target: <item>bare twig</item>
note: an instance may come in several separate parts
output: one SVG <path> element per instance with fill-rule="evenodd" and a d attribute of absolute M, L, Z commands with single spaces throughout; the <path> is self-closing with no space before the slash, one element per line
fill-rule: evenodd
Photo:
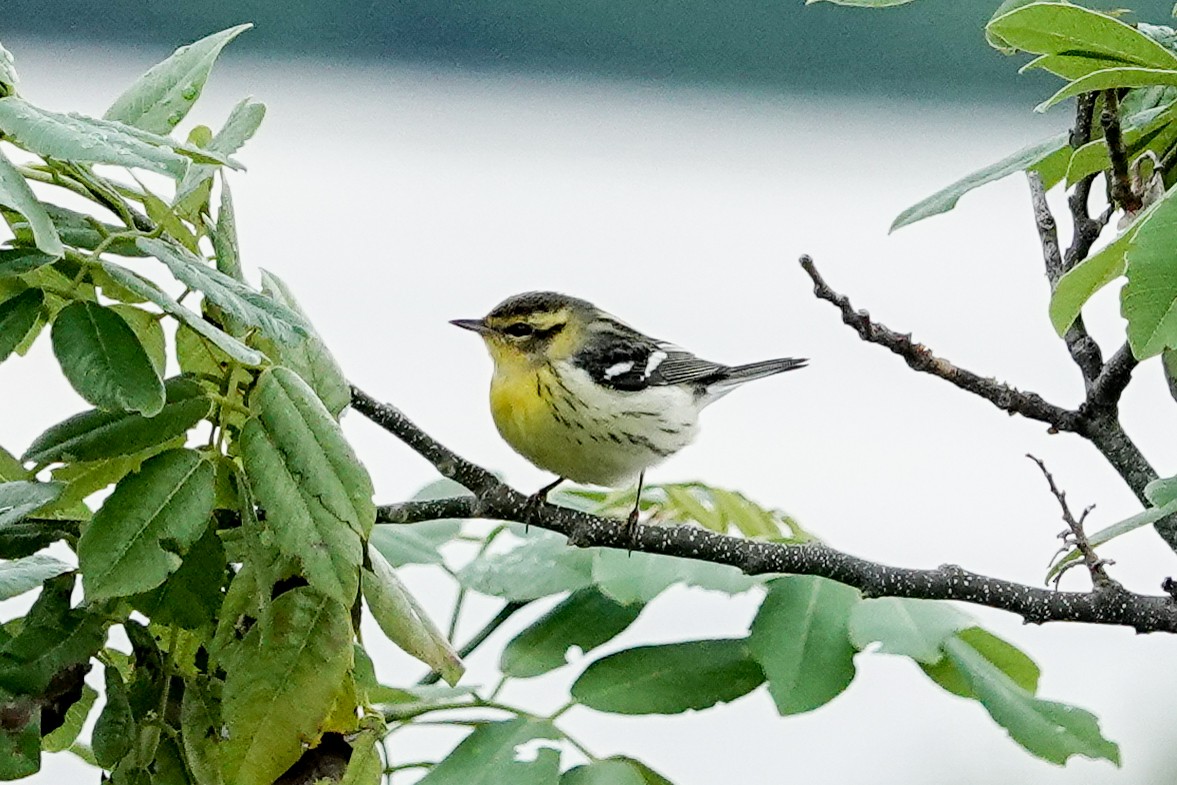
<path fill-rule="evenodd" d="M 830 288 L 817 271 L 813 260 L 807 255 L 801 257 L 801 265 L 814 281 L 816 296 L 837 306 L 845 323 L 855 329 L 863 340 L 883 346 L 904 358 L 913 369 L 941 378 L 964 390 L 991 402 L 1001 410 L 1049 424 L 1053 430 L 1078 433 L 1093 444 L 1143 503 L 1148 504 L 1143 489 L 1158 475 L 1124 431 L 1117 417 L 1115 404 L 1086 405 L 1079 411 L 1069 410 L 1046 401 L 1039 395 L 985 378 L 936 356 L 926 347 L 912 341 L 911 336 L 898 333 L 875 321 L 864 311 L 854 311 L 847 297 Z M 1117 388 L 1122 391 L 1130 360 L 1121 357 L 1110 363 L 1101 399 Z M 1177 519 L 1166 517 L 1153 526 L 1170 547 L 1177 552 Z M 1094 385 L 1104 368 L 1101 361 L 1090 385 Z"/>
<path fill-rule="evenodd" d="M 1109 192 L 1112 201 L 1121 206 L 1127 213 L 1135 213 L 1141 209 L 1142 203 L 1141 197 L 1132 189 L 1129 168 L 1129 162 L 1123 139 L 1119 113 L 1119 101 L 1116 89 L 1103 92 L 1104 100 L 1104 108 L 1100 119 L 1108 149 L 1111 168 L 1109 179 Z"/>
<path fill-rule="evenodd" d="M 1085 407 L 1116 407 L 1127 385 L 1138 362 L 1131 350 L 1130 346 L 1126 341 L 1108 360 L 1089 389 Z"/>
<path fill-rule="evenodd" d="M 1072 242 L 1064 257 L 1063 273 L 1087 256 L 1092 246 L 1110 219 L 1113 209 L 1109 209 L 1096 220 L 1091 217 L 1089 211 L 1089 199 L 1091 190 L 1098 173 L 1091 173 L 1077 183 L 1068 200 L 1073 226 Z M 1070 146 L 1076 150 L 1091 141 L 1094 110 L 1098 93 L 1091 92 L 1079 96 L 1076 102 L 1076 119 L 1070 135 Z M 1052 279 L 1052 289 L 1055 283 Z"/>
<path fill-rule="evenodd" d="M 517 521 L 565 535 L 571 544 L 581 547 L 606 547 L 669 555 L 734 566 L 749 574 L 791 573 L 822 576 L 857 588 L 867 597 L 889 596 L 958 600 L 1017 613 L 1029 623 L 1067 621 L 1129 626 L 1140 632 L 1162 631 L 1177 632 L 1177 606 L 1169 596 L 1146 596 L 1115 587 L 1099 592 L 1061 592 L 1019 584 L 970 572 L 952 564 L 933 569 L 898 568 L 876 563 L 815 543 L 794 545 L 726 536 L 695 526 L 652 526 L 638 523 L 631 533 L 623 521 L 604 518 L 546 503 L 537 503 L 506 485 L 487 470 L 456 455 L 424 432 L 394 407 L 379 403 L 353 386 L 352 407 L 426 458 L 445 476 L 465 486 L 474 496 L 452 499 L 444 507 L 452 515 L 460 505 L 465 507 L 465 517 Z M 418 513 L 429 515 L 438 507 L 412 501 L 392 511 L 398 521 L 409 522 Z"/>
<path fill-rule="evenodd" d="M 1070 562 L 1057 571 L 1055 579 L 1056 589 L 1063 574 L 1071 567 L 1081 563 L 1085 564 L 1091 576 L 1093 586 L 1096 591 L 1102 591 L 1113 586 L 1121 586 L 1107 575 L 1105 567 L 1114 563 L 1099 557 L 1087 539 L 1084 528 L 1085 521 L 1094 506 L 1089 506 L 1083 511 L 1078 519 L 1075 518 L 1066 499 L 1066 493 L 1058 488 L 1053 476 L 1042 460 L 1030 454 L 1026 456 L 1036 463 L 1048 483 L 1051 492 L 1058 502 L 1062 511 L 1062 517 L 1068 528 L 1060 536 L 1067 548 L 1073 547 L 1082 556 L 1082 562 Z"/>
<path fill-rule="evenodd" d="M 880 345 L 902 357 L 912 369 L 941 378 L 964 390 L 987 400 L 1000 409 L 1010 414 L 1017 414 L 1049 424 L 1055 431 L 1076 431 L 1079 426 L 1079 413 L 1045 401 L 1039 394 L 1019 390 L 1011 386 L 962 368 L 943 358 L 937 356 L 925 345 L 913 341 L 911 335 L 899 333 L 872 319 L 867 311 L 854 309 L 848 298 L 829 287 L 818 271 L 811 257 L 805 255 L 800 258 L 800 264 L 813 281 L 815 296 L 836 305 L 842 313 L 843 322 L 853 328 L 864 341 Z"/>
<path fill-rule="evenodd" d="M 1031 193 L 1036 224 L 1040 239 L 1046 271 L 1052 290 L 1067 269 L 1068 262 L 1062 256 L 1057 235 L 1056 222 L 1048 204 L 1041 179 L 1036 172 L 1028 172 L 1027 177 Z M 1089 389 L 1101 371 L 1103 363 L 1102 354 L 1098 344 L 1089 336 L 1080 315 L 1063 338 L 1073 360 L 1079 368 L 1084 379 L 1085 389 Z"/>

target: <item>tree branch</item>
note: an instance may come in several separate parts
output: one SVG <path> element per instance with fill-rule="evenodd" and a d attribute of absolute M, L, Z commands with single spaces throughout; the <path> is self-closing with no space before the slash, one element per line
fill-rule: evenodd
<path fill-rule="evenodd" d="M 1104 109 L 1100 117 L 1103 128 L 1110 160 L 1109 191 L 1112 202 L 1119 205 L 1128 213 L 1134 213 L 1140 210 L 1142 206 L 1141 196 L 1133 190 L 1130 177 L 1128 156 L 1123 140 L 1119 112 L 1119 102 L 1117 90 L 1104 91 Z"/>
<path fill-rule="evenodd" d="M 925 570 L 893 567 L 871 562 L 816 543 L 793 545 L 726 536 L 693 525 L 667 526 L 637 525 L 631 534 L 622 520 L 608 519 L 534 500 L 502 483 L 491 472 L 458 456 L 425 433 L 394 407 L 379 403 L 354 386 L 351 399 L 355 410 L 394 435 L 432 463 L 445 476 L 467 487 L 475 495 L 447 500 L 443 506 L 447 516 L 462 510 L 462 517 L 516 521 L 566 535 L 570 544 L 582 547 L 607 547 L 682 557 L 734 566 L 751 575 L 778 573 L 818 575 L 858 588 L 867 597 L 893 596 L 925 599 L 958 600 L 1020 614 L 1029 623 L 1068 621 L 1128 626 L 1140 632 L 1177 632 L 1177 604 L 1170 597 L 1141 595 L 1116 587 L 1099 592 L 1061 592 L 1018 584 L 970 572 L 952 564 Z M 410 502 L 383 508 L 382 516 L 406 523 L 437 513 L 439 505 L 428 502 Z"/>
<path fill-rule="evenodd" d="M 1089 198 L 1092 186 L 1099 173 L 1092 173 L 1081 179 L 1076 185 L 1068 199 L 1073 225 L 1072 242 L 1064 258 L 1064 272 L 1086 257 L 1094 243 L 1110 219 L 1112 212 L 1112 207 L 1097 219 L 1091 217 L 1089 211 Z M 1092 92 L 1079 96 L 1076 102 L 1076 119 L 1069 138 L 1070 146 L 1076 150 L 1091 141 L 1095 105 L 1098 93 Z"/>
<path fill-rule="evenodd" d="M 1041 179 L 1036 172 L 1028 172 L 1027 177 L 1031 193 L 1036 223 L 1042 248 L 1047 275 L 1052 292 L 1061 277 L 1078 259 L 1065 260 L 1061 255 L 1055 220 L 1048 204 Z M 1102 370 L 1103 360 L 1100 348 L 1087 332 L 1082 317 L 1078 316 L 1064 336 L 1064 341 L 1073 360 L 1081 371 L 1086 390 L 1090 390 L 1091 386 Z M 1087 214 L 1084 206 L 1083 215 Z"/>
<path fill-rule="evenodd" d="M 1104 368 L 1102 361 L 1091 385 L 1093 392 L 1087 399 L 1100 405 L 1086 404 L 1078 411 L 1066 409 L 1046 401 L 1038 394 L 1020 390 L 961 368 L 935 355 L 924 345 L 913 342 L 909 334 L 901 334 L 872 319 L 867 312 L 854 310 L 847 297 L 830 288 L 818 272 L 811 257 L 804 255 L 799 262 L 815 283 L 815 296 L 838 306 L 844 322 L 856 330 L 863 340 L 880 345 L 903 357 L 911 368 L 948 381 L 958 388 L 987 400 L 1004 411 L 1049 424 L 1053 430 L 1078 433 L 1094 445 L 1144 505 L 1148 503 L 1143 491 L 1146 485 L 1157 478 L 1157 473 L 1124 431 L 1116 415 L 1116 401 L 1109 400 L 1113 392 L 1122 392 L 1134 362 L 1121 349 Z M 1157 522 L 1154 527 L 1171 548 L 1177 552 L 1177 515 Z"/>
<path fill-rule="evenodd" d="M 1076 520 L 1066 499 L 1066 493 L 1058 488 L 1053 476 L 1042 460 L 1027 453 L 1027 457 L 1036 463 L 1047 482 L 1051 493 L 1060 505 L 1063 520 L 1069 528 L 1058 536 L 1064 541 L 1063 553 L 1073 547 L 1081 555 L 1082 561 L 1069 562 L 1059 569 L 1053 581 L 1056 587 L 1068 568 L 1084 563 L 1090 574 L 1095 592 L 1105 591 L 1110 588 L 1122 588 L 1119 583 L 1108 576 L 1105 568 L 1115 562 L 1100 558 L 1087 538 L 1084 528 L 1085 521 L 1094 506 L 1087 507 Z"/>
<path fill-rule="evenodd" d="M 1128 384 L 1138 362 L 1131 350 L 1130 345 L 1126 342 L 1108 360 L 1090 387 L 1084 408 L 1115 408 Z"/>
<path fill-rule="evenodd" d="M 1007 413 L 1020 415 L 1049 424 L 1054 430 L 1077 432 L 1080 426 L 1080 413 L 1049 403 L 1036 393 L 1025 392 L 962 368 L 934 354 L 927 346 L 913 341 L 910 334 L 901 334 L 874 320 L 863 310 L 855 311 L 848 298 L 829 287 L 816 268 L 811 256 L 803 255 L 799 263 L 813 281 L 815 296 L 837 306 L 841 312 L 843 322 L 853 328 L 864 341 L 880 345 L 902 357 L 912 369 L 938 377 L 965 391 L 981 397 Z"/>

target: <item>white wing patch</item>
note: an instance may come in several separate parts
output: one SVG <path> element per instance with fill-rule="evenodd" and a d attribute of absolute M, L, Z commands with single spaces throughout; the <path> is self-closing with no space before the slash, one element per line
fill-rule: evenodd
<path fill-rule="evenodd" d="M 633 369 L 634 363 L 631 361 L 617 363 L 607 368 L 604 373 L 604 378 L 608 380 L 629 372 Z"/>
<path fill-rule="evenodd" d="M 667 352 L 659 350 L 651 353 L 648 358 L 642 377 L 648 379 L 659 366 L 668 356 Z"/>

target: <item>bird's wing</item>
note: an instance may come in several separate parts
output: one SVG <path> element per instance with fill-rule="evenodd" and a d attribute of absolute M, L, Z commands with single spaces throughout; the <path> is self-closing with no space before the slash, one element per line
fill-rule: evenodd
<path fill-rule="evenodd" d="M 609 340 L 595 340 L 590 342 L 575 360 L 576 364 L 588 373 L 598 384 L 621 391 L 637 391 L 656 386 L 696 384 L 704 388 L 708 383 L 723 377 L 730 370 L 727 366 L 703 360 L 675 345 L 650 339 L 635 332 L 618 341 L 615 335 Z"/>

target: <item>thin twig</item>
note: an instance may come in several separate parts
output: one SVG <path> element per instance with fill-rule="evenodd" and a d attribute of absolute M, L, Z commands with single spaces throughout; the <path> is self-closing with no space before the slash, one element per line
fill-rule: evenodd
<path fill-rule="evenodd" d="M 982 398 L 1010 414 L 1017 414 L 1049 424 L 1056 431 L 1075 431 L 1079 426 L 1079 413 L 1045 401 L 1039 394 L 1019 390 L 1011 386 L 962 368 L 943 358 L 936 356 L 927 346 L 913 341 L 911 335 L 899 333 L 872 319 L 867 311 L 854 309 L 847 297 L 830 288 L 817 270 L 811 257 L 805 255 L 800 258 L 800 264 L 813 281 L 815 296 L 836 305 L 841 312 L 843 321 L 855 330 L 864 341 L 881 345 L 903 358 L 912 369 L 941 378 L 964 390 Z"/>
<path fill-rule="evenodd" d="M 925 346 L 912 342 L 910 335 L 899 334 L 872 319 L 865 311 L 854 311 L 847 297 L 831 289 L 817 272 L 813 260 L 807 255 L 801 257 L 801 264 L 815 283 L 815 295 L 840 307 L 844 322 L 854 328 L 863 340 L 880 345 L 901 356 L 915 369 L 941 378 L 992 403 L 1004 411 L 1050 424 L 1053 430 L 1078 433 L 1093 444 L 1143 504 L 1149 504 L 1143 489 L 1159 475 L 1124 431 L 1115 413 L 1115 406 L 1086 406 L 1076 412 L 1047 402 L 1035 393 L 1024 392 L 960 368 L 934 355 Z M 1170 547 L 1177 552 L 1177 515 L 1157 522 L 1154 527 Z M 1100 361 L 1093 383 L 1104 368 Z M 1118 374 L 1108 377 L 1109 388 Z"/>
<path fill-rule="evenodd" d="M 1119 113 L 1119 102 L 1117 91 L 1113 89 L 1104 91 L 1104 108 L 1100 118 L 1106 140 L 1111 167 L 1109 178 L 1109 191 L 1111 199 L 1128 213 L 1134 213 L 1140 210 L 1142 206 L 1141 196 L 1132 189 L 1129 168 L 1129 161 L 1122 134 Z"/>
<path fill-rule="evenodd" d="M 1116 407 L 1131 378 L 1133 372 L 1138 362 L 1133 353 L 1129 344 L 1125 342 L 1104 365 L 1100 373 L 1089 389 L 1085 407 Z"/>
<path fill-rule="evenodd" d="M 1066 493 L 1058 488 L 1053 476 L 1042 460 L 1030 454 L 1026 456 L 1036 463 L 1048 483 L 1050 491 L 1060 505 L 1062 517 L 1068 528 L 1060 536 L 1066 546 L 1075 548 L 1080 554 L 1091 576 L 1095 591 L 1103 591 L 1111 587 L 1121 586 L 1107 575 L 1105 567 L 1115 562 L 1100 558 L 1088 541 L 1084 528 L 1085 521 L 1094 506 L 1089 506 L 1083 511 L 1078 519 L 1075 518 L 1066 499 Z M 1071 562 L 1059 570 L 1055 578 L 1055 588 L 1068 568 L 1081 562 Z"/>
<path fill-rule="evenodd" d="M 1067 263 L 1060 250 L 1055 219 L 1050 209 L 1041 179 L 1036 172 L 1028 172 L 1027 177 L 1031 193 L 1036 225 L 1040 239 L 1047 276 L 1052 290 L 1066 271 Z M 1089 389 L 1101 371 L 1103 364 L 1102 353 L 1097 343 L 1089 336 L 1080 315 L 1063 338 L 1073 360 L 1079 368 L 1084 379 L 1085 389 Z"/>
<path fill-rule="evenodd" d="M 1147 596 L 1115 588 L 1100 592 L 1062 592 L 1019 584 L 971 572 L 950 564 L 934 569 L 913 569 L 888 566 L 847 554 L 819 543 L 789 544 L 748 539 L 720 534 L 693 525 L 653 526 L 639 523 L 630 531 L 623 520 L 605 518 L 544 502 L 538 503 L 501 482 L 494 474 L 447 449 L 391 405 L 381 404 L 354 386 L 351 399 L 354 409 L 401 440 L 436 467 L 442 475 L 468 488 L 475 496 L 451 500 L 453 505 L 468 505 L 464 517 L 516 521 L 563 534 L 572 545 L 634 550 L 735 566 L 749 575 L 785 573 L 822 576 L 857 588 L 867 597 L 893 596 L 926 599 L 953 599 L 1017 613 L 1029 623 L 1066 621 L 1128 626 L 1140 632 L 1162 631 L 1177 632 L 1177 606 L 1169 596 Z M 401 506 L 400 518 L 407 521 L 410 511 L 428 508 Z"/>
<path fill-rule="evenodd" d="M 513 601 L 505 604 L 494 617 L 458 650 L 458 656 L 464 658 L 470 654 L 492 634 L 517 612 L 528 605 L 532 601 Z M 433 685 L 441 679 L 441 672 L 433 671 L 422 678 L 417 684 L 422 685 Z M 458 497 L 454 499 L 446 500 L 452 502 L 464 501 L 468 504 L 473 501 L 472 497 Z M 435 518 L 422 518 L 411 522 L 419 522 L 425 520 L 431 520 Z M 460 516 L 461 517 L 476 517 L 470 515 Z"/>
<path fill-rule="evenodd" d="M 1063 273 L 1085 258 L 1113 213 L 1111 208 L 1097 219 L 1091 218 L 1089 210 L 1089 199 L 1091 190 L 1098 173 L 1091 173 L 1077 183 L 1068 200 L 1073 226 L 1072 242 L 1064 257 Z M 1070 135 L 1070 146 L 1076 150 L 1091 141 L 1094 111 L 1098 93 L 1092 92 L 1079 96 L 1076 102 L 1076 119 Z"/>

